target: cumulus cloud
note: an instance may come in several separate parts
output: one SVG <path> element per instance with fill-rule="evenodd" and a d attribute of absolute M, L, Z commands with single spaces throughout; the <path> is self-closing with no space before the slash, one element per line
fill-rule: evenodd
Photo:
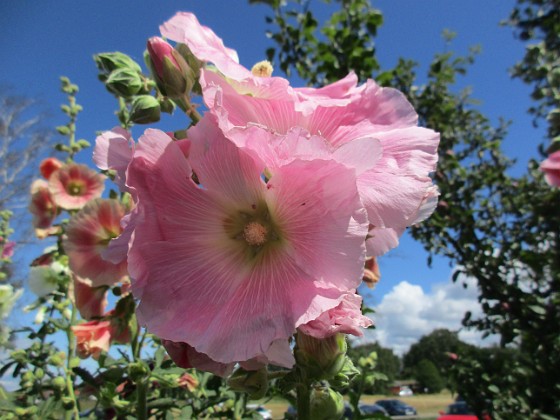
<path fill-rule="evenodd" d="M 428 334 L 435 329 L 443 328 L 455 331 L 460 330 L 459 338 L 465 342 L 479 346 L 491 345 L 497 341 L 495 337 L 483 340 L 479 332 L 462 329 L 461 321 L 467 311 L 471 311 L 475 318 L 482 313 L 477 298 L 476 280 L 463 277 L 459 283 L 446 282 L 434 284 L 428 294 L 420 286 L 404 281 L 397 284 L 390 292 L 385 295 L 380 303 L 373 308 L 376 312 L 372 316 L 376 325 L 375 329 L 367 331 L 363 341 L 377 341 L 383 346 L 393 349 L 396 354 L 402 355 L 423 336 Z M 463 288 L 463 283 L 467 284 L 467 288 Z"/>

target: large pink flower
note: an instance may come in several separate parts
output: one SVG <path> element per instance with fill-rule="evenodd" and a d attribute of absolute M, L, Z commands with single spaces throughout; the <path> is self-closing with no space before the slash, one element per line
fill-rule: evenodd
<path fill-rule="evenodd" d="M 363 85 L 357 87 L 357 78 L 353 73 L 342 80 L 322 88 L 291 88 L 285 79 L 270 77 L 260 78 L 253 75 L 239 64 L 235 52 L 224 47 L 222 41 L 208 28 L 201 26 L 192 14 L 180 13 L 160 27 L 162 34 L 170 39 L 187 44 L 195 56 L 205 62 L 213 62 L 218 71 L 208 66 L 201 70 L 200 82 L 206 104 L 212 112 L 219 116 L 220 126 L 233 141 L 247 137 L 233 135 L 232 130 L 258 125 L 278 135 L 287 135 L 296 128 L 303 129 L 311 136 L 322 137 L 330 146 L 332 154 L 349 143 L 355 143 L 339 155 L 349 152 L 359 160 L 354 163 L 349 158 L 343 163 L 359 171 L 357 183 L 360 196 L 367 210 L 371 226 L 368 253 L 372 255 L 381 255 L 398 244 L 398 239 L 407 227 L 428 217 L 435 210 L 438 194 L 429 175 L 435 168 L 439 135 L 431 130 L 419 127 L 417 114 L 401 92 L 391 88 L 382 88 L 370 79 Z M 365 138 L 378 141 L 380 147 L 361 149 L 355 141 Z M 367 171 L 363 171 L 358 167 L 367 157 L 371 160 Z M 253 142 L 252 147 L 263 148 L 257 142 Z M 248 144 L 237 144 L 244 147 Z"/>
<path fill-rule="evenodd" d="M 540 170 L 544 172 L 547 183 L 552 186 L 560 187 L 560 151 L 556 151 L 548 156 L 548 158 L 543 161 L 540 166 Z"/>
<path fill-rule="evenodd" d="M 355 171 L 331 159 L 295 159 L 265 172 L 265 162 L 255 154 L 245 152 L 223 137 L 212 114 L 206 114 L 205 118 L 188 132 L 192 143 L 189 158 L 185 157 L 180 141 L 174 142 L 163 132 L 148 129 L 140 140 L 127 171 L 127 184 L 135 189 L 138 195 L 137 210 L 130 219 L 134 229 L 128 260 L 134 295 L 141 300 L 137 312 L 139 320 L 148 330 L 166 340 L 185 343 L 219 363 L 243 362 L 267 354 L 275 343 L 284 341 L 283 351 L 289 352 L 287 341 L 297 327 L 314 319 L 327 310 L 338 305 L 346 291 L 357 287 L 362 276 L 368 223 L 356 189 Z M 194 173 L 199 183 L 193 181 Z"/>
<path fill-rule="evenodd" d="M 112 239 L 120 235 L 122 231 L 120 223 L 125 214 L 125 209 L 121 203 L 116 200 L 98 199 L 88 202 L 85 207 L 73 216 L 68 224 L 63 244 L 65 250 L 69 258 L 69 266 L 76 275 L 90 279 L 94 288 L 104 285 L 112 285 L 122 280 L 127 274 L 127 265 L 126 260 L 116 263 L 103 259 L 102 254 Z"/>
<path fill-rule="evenodd" d="M 31 186 L 31 198 L 29 206 L 29 211 L 32 213 L 33 217 L 32 223 L 35 229 L 45 229 L 49 228 L 59 213 L 59 209 L 56 204 L 49 190 L 47 181 L 42 180 L 35 180 Z"/>
<path fill-rule="evenodd" d="M 60 207 L 67 210 L 80 209 L 90 200 L 101 197 L 104 187 L 105 176 L 96 172 L 85 165 L 75 163 L 71 163 L 63 166 L 51 174 L 49 181 L 49 190 L 56 204 Z"/>

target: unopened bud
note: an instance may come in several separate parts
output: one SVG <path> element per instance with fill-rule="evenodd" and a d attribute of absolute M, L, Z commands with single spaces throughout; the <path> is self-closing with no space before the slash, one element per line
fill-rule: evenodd
<path fill-rule="evenodd" d="M 118 69 L 126 68 L 141 73 L 142 69 L 138 64 L 127 55 L 120 52 L 111 52 L 107 53 L 101 53 L 94 56 L 95 61 L 99 70 L 106 73 L 110 73 Z"/>
<path fill-rule="evenodd" d="M 342 417 L 344 409 L 344 401 L 342 395 L 330 388 L 324 387 L 314 388 L 311 394 L 310 409 L 310 418 L 318 420 L 337 420 Z"/>
<path fill-rule="evenodd" d="M 345 335 L 338 333 L 324 339 L 320 339 L 307 335 L 298 330 L 296 337 L 296 346 L 294 353 L 298 365 L 305 369 L 310 378 L 319 380 L 332 378 L 340 372 L 344 365 L 346 358 L 347 345 Z"/>
<path fill-rule="evenodd" d="M 59 376 L 52 379 L 51 384 L 55 389 L 62 390 L 66 387 L 66 382 L 64 378 Z"/>
<path fill-rule="evenodd" d="M 235 391 L 248 393 L 251 399 L 259 399 L 264 397 L 268 388 L 268 377 L 266 367 L 255 371 L 249 371 L 239 367 L 228 379 L 227 383 L 231 389 Z"/>
<path fill-rule="evenodd" d="M 57 170 L 63 166 L 63 163 L 59 160 L 53 157 L 51 157 L 44 159 L 40 164 L 40 170 L 41 174 L 44 178 L 48 180 L 52 174 L 53 173 Z"/>
<path fill-rule="evenodd" d="M 166 96 L 172 99 L 184 99 L 191 91 L 196 80 L 195 74 L 180 53 L 164 40 L 158 37 L 149 38 L 147 45 L 150 62 L 158 88 Z"/>
<path fill-rule="evenodd" d="M 146 377 L 149 372 L 149 370 L 147 366 L 142 362 L 137 362 L 129 364 L 128 369 L 128 374 L 130 378 L 131 379 L 135 382 L 141 381 L 142 380 Z"/>
<path fill-rule="evenodd" d="M 132 104 L 130 116 L 131 121 L 135 123 L 142 124 L 147 124 L 159 121 L 160 119 L 161 112 L 159 103 L 157 99 L 149 95 L 142 95 L 135 98 Z"/>
<path fill-rule="evenodd" d="M 252 67 L 251 71 L 254 76 L 261 77 L 271 77 L 271 76 L 273 72 L 273 68 L 270 62 L 265 60 L 257 63 Z"/>
<path fill-rule="evenodd" d="M 111 72 L 105 82 L 107 89 L 116 95 L 127 98 L 138 94 L 142 89 L 144 85 L 139 72 L 129 68 L 122 68 Z"/>

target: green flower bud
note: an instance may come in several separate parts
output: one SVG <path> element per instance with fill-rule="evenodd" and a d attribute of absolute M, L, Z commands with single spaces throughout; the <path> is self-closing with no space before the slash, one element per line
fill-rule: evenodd
<path fill-rule="evenodd" d="M 144 85 L 139 73 L 128 68 L 122 68 L 111 72 L 105 82 L 107 89 L 116 95 L 127 98 L 138 94 L 142 89 Z"/>
<path fill-rule="evenodd" d="M 330 388 L 324 387 L 314 388 L 311 394 L 310 409 L 310 417 L 315 420 L 338 420 L 342 417 L 344 409 L 344 401 L 342 395 Z"/>
<path fill-rule="evenodd" d="M 102 53 L 94 55 L 94 59 L 99 70 L 106 73 L 110 73 L 116 70 L 125 68 L 141 73 L 142 69 L 138 64 L 127 55 L 120 52 L 111 52 L 107 53 Z"/>
<path fill-rule="evenodd" d="M 298 365 L 302 368 L 311 379 L 319 380 L 323 379 L 327 380 L 332 378 L 339 373 L 345 364 L 347 347 L 346 339 L 344 334 L 338 334 L 322 339 L 318 339 L 307 335 L 299 331 L 296 336 L 296 346 L 294 350 L 294 354 Z"/>
<path fill-rule="evenodd" d="M 65 410 L 70 410 L 74 408 L 75 402 L 72 398 L 68 397 L 63 397 L 62 399 L 62 403 Z"/>
<path fill-rule="evenodd" d="M 44 376 L 44 370 L 41 368 L 37 368 L 34 374 L 34 376 L 38 379 L 42 379 Z"/>
<path fill-rule="evenodd" d="M 251 399 L 259 399 L 264 397 L 268 388 L 268 375 L 265 367 L 255 371 L 248 371 L 242 368 L 238 368 L 228 379 L 227 382 L 230 388 L 235 391 L 248 393 Z"/>
<path fill-rule="evenodd" d="M 331 385 L 338 387 L 344 387 L 348 386 L 350 381 L 354 378 L 354 376 L 358 375 L 360 372 L 354 365 L 351 359 L 346 355 L 344 364 L 341 370 L 335 375 L 334 379 L 330 381 Z"/>
<path fill-rule="evenodd" d="M 56 377 L 51 380 L 51 384 L 53 387 L 54 388 L 61 391 L 66 387 L 66 380 L 62 377 L 58 376 L 60 377 Z"/>
<path fill-rule="evenodd" d="M 160 105 L 161 111 L 170 114 L 172 114 L 175 108 L 175 106 L 174 102 L 166 97 L 160 99 Z"/>
<path fill-rule="evenodd" d="M 16 350 L 11 353 L 11 358 L 15 361 L 19 363 L 26 363 L 27 361 L 27 354 L 24 350 L 18 349 L 20 350 Z"/>
<path fill-rule="evenodd" d="M 135 382 L 141 381 L 142 380 L 147 376 L 149 372 L 149 368 L 142 362 L 137 362 L 129 364 L 128 369 L 128 374 L 130 378 L 131 379 Z"/>
<path fill-rule="evenodd" d="M 137 97 L 136 97 L 132 103 L 132 107 L 130 115 L 130 119 L 135 123 L 142 124 L 147 124 L 159 121 L 160 117 L 161 111 L 159 103 L 157 99 L 149 95 L 142 95 Z"/>

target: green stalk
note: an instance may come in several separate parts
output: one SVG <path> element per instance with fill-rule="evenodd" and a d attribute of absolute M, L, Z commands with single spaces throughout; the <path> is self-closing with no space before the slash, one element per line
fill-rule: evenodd
<path fill-rule="evenodd" d="M 311 420 L 310 411 L 310 395 L 311 397 L 310 388 L 310 384 L 306 381 L 305 381 L 297 386 L 297 414 L 298 420 Z"/>
<path fill-rule="evenodd" d="M 65 372 L 66 380 L 66 386 L 68 397 L 73 400 L 73 410 L 66 410 L 65 415 L 65 419 L 69 420 L 74 419 L 79 419 L 78 403 L 76 397 L 73 385 L 73 373 L 71 367 L 72 359 L 74 358 L 75 350 L 75 344 L 74 335 L 71 328 L 76 322 L 76 307 L 71 303 L 72 308 L 70 324 L 66 331 L 68 342 L 68 354 Z"/>

